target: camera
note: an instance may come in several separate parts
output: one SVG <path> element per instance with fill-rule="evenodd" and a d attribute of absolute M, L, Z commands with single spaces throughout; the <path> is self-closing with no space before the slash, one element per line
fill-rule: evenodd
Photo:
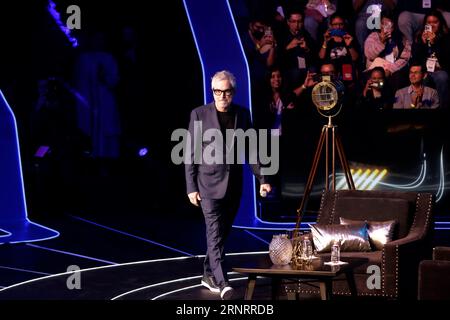
<path fill-rule="evenodd" d="M 313 81 L 317 82 L 321 82 L 322 80 L 322 75 L 320 74 L 315 74 L 314 76 L 313 74 L 313 78 L 312 76 Z"/>
<path fill-rule="evenodd" d="M 342 37 L 348 33 L 344 30 L 340 29 L 331 29 L 329 32 L 330 36 L 333 36 Z"/>
<path fill-rule="evenodd" d="M 316 82 L 321 82 L 325 81 L 332 82 L 337 80 L 335 76 L 334 75 L 326 74 L 322 74 L 318 73 L 318 74 L 313 75 L 312 79 Z"/>
<path fill-rule="evenodd" d="M 375 88 L 377 88 L 382 89 L 384 86 L 384 82 L 380 80 L 380 81 L 373 82 L 370 86 L 370 87 Z"/>

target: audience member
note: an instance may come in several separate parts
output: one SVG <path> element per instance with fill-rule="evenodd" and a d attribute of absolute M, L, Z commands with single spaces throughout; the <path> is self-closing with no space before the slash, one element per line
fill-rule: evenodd
<path fill-rule="evenodd" d="M 398 90 L 395 94 L 395 102 L 393 108 L 396 109 L 417 109 L 421 108 L 434 109 L 439 107 L 439 97 L 437 91 L 434 89 L 424 85 L 423 81 L 426 74 L 426 70 L 424 66 L 418 63 L 413 63 L 410 67 L 409 72 L 410 86 Z"/>
<path fill-rule="evenodd" d="M 331 15 L 335 13 L 337 9 L 337 0 L 309 0 L 306 5 L 305 12 L 305 28 L 317 43 L 319 35 L 320 30 L 325 31 L 329 23 L 328 19 Z"/>
<path fill-rule="evenodd" d="M 449 91 L 448 87 L 449 83 L 448 79 L 450 70 L 450 37 L 447 25 L 440 11 L 434 10 L 426 15 L 423 22 L 423 29 L 418 34 L 413 49 L 413 53 L 414 59 L 420 61 L 420 63 L 425 64 L 430 78 L 433 82 L 439 94 L 440 102 L 442 107 L 448 107 L 448 99 Z"/>
<path fill-rule="evenodd" d="M 352 35 L 347 32 L 344 18 L 337 14 L 335 14 L 330 17 L 330 28 L 325 32 L 322 46 L 319 52 L 320 59 L 325 60 L 330 60 L 335 65 L 336 69 L 342 76 L 342 80 L 352 82 L 356 81 L 356 62 L 359 56 L 357 48 L 355 48 L 356 44 Z"/>
<path fill-rule="evenodd" d="M 432 8 L 436 7 L 437 0 L 397 0 L 397 8 L 400 13 L 398 19 L 398 25 L 400 30 L 403 34 L 407 40 L 413 43 L 415 34 L 417 33 L 422 25 L 423 20 L 426 14 L 430 12 Z"/>
<path fill-rule="evenodd" d="M 381 15 L 381 29 L 370 34 L 364 44 L 364 51 L 366 59 L 366 68 L 370 70 L 376 67 L 381 67 L 385 70 L 386 77 L 391 78 L 390 84 L 396 87 L 403 85 L 401 77 L 402 78 L 403 73 L 406 79 L 406 71 L 402 73 L 402 69 L 406 66 L 411 56 L 411 43 L 400 33 L 396 27 L 394 18 L 390 13 L 384 12 Z"/>
<path fill-rule="evenodd" d="M 316 64 L 317 56 L 314 40 L 304 28 L 304 14 L 300 11 L 294 10 L 288 14 L 287 23 L 288 29 L 282 40 L 280 43 L 280 53 L 281 63 L 286 73 L 286 78 L 288 87 L 293 88 L 297 86 L 304 81 L 308 68 L 312 67 Z"/>
<path fill-rule="evenodd" d="M 376 20 L 370 21 L 371 17 L 380 13 L 385 10 L 394 10 L 395 6 L 397 0 L 353 0 L 353 7 L 356 14 L 357 15 L 355 23 L 355 34 L 358 42 L 361 47 L 363 47 L 366 39 L 368 37 L 369 33 L 373 31 L 376 26 Z"/>
<path fill-rule="evenodd" d="M 386 77 L 385 70 L 381 67 L 376 67 L 370 70 L 370 76 L 365 85 L 362 95 L 358 101 L 357 105 L 359 109 L 365 108 L 363 109 L 370 111 L 381 111 L 386 110 L 391 108 L 393 103 L 394 97 L 392 91 L 386 83 Z"/>

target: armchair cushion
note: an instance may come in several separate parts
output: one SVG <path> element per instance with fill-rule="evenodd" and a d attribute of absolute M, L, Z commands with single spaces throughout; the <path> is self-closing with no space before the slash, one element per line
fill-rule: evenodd
<path fill-rule="evenodd" d="M 341 252 L 350 251 L 371 251 L 368 235 L 367 225 L 364 221 L 359 223 L 346 225 L 337 224 L 335 225 L 311 225 L 311 230 L 314 245 L 318 253 L 330 252 L 334 241 L 337 238 L 340 242 L 340 246 Z"/>
<path fill-rule="evenodd" d="M 367 220 L 370 216 L 370 220 L 381 221 L 393 220 L 397 221 L 397 226 L 394 231 L 393 239 L 397 239 L 405 237 L 408 233 L 410 231 L 412 214 L 410 214 L 411 210 L 409 201 L 403 199 L 383 198 L 372 198 L 350 197 L 339 197 L 336 199 L 335 210 L 335 217 L 341 217 L 353 220 Z"/>
<path fill-rule="evenodd" d="M 388 242 L 392 241 L 393 235 L 394 230 L 396 222 L 395 220 L 389 220 L 387 221 L 365 221 L 368 225 L 368 233 L 370 242 L 372 249 L 377 250 L 382 250 L 384 245 Z M 340 217 L 340 224 L 351 224 L 364 222 L 359 220 L 353 220 Z"/>

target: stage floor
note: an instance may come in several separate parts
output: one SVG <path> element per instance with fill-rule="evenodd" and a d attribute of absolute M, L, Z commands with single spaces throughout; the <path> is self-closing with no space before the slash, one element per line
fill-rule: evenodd
<path fill-rule="evenodd" d="M 0 300 L 109 300 L 113 299 L 126 300 L 220 300 L 219 295 L 210 292 L 200 285 L 203 258 L 206 251 L 204 236 L 204 222 L 201 216 L 174 214 L 138 214 L 129 213 L 125 215 L 109 214 L 86 215 L 64 215 L 36 221 L 61 232 L 59 238 L 33 243 L 0 245 Z M 267 254 L 268 246 L 273 234 L 278 231 L 233 229 L 227 243 L 228 261 L 229 268 L 240 261 L 251 259 L 256 255 Z M 245 275 L 230 273 L 230 279 L 236 290 L 235 299 L 243 299 L 246 282 Z M 269 281 L 260 279 L 258 288 L 255 292 L 255 298 L 261 300 L 270 299 Z M 446 230 L 435 230 L 436 245 L 450 245 L 450 232 Z M 69 289 L 67 283 L 74 283 L 73 274 L 67 271 L 80 269 L 80 289 Z"/>

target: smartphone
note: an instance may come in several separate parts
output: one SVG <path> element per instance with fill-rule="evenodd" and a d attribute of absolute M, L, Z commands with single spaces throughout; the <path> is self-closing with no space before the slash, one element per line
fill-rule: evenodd
<path fill-rule="evenodd" d="M 315 74 L 316 75 L 313 75 L 312 79 L 314 80 L 312 81 L 318 82 L 322 82 L 322 75 L 320 74 Z"/>
<path fill-rule="evenodd" d="M 426 24 L 424 30 L 426 32 L 432 32 L 432 26 L 430 24 Z"/>
<path fill-rule="evenodd" d="M 383 29 L 383 32 L 387 33 L 391 31 L 392 27 L 392 23 L 391 22 L 387 22 L 387 23 L 382 25 Z"/>
<path fill-rule="evenodd" d="M 353 79 L 353 74 L 352 65 L 350 64 L 343 64 L 342 67 L 342 79 L 345 81 L 352 81 Z"/>

